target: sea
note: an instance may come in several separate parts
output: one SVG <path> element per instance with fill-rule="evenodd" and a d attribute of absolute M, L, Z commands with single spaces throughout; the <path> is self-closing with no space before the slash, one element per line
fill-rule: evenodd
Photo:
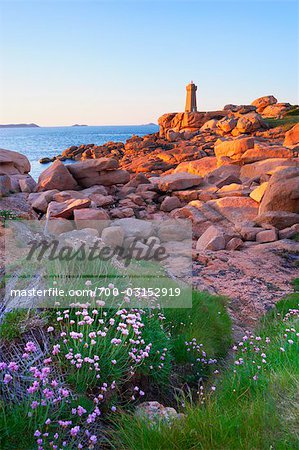
<path fill-rule="evenodd" d="M 0 128 L 0 148 L 16 151 L 26 155 L 31 164 L 31 175 L 36 181 L 40 173 L 48 167 L 51 163 L 47 164 L 41 164 L 37 161 L 44 157 L 53 157 L 72 145 L 91 144 L 101 145 L 109 141 L 113 141 L 124 142 L 134 135 L 143 136 L 147 134 L 158 132 L 158 126 L 153 124 L 148 125 L 128 126 L 81 126 L 59 127 L 13 128 Z"/>

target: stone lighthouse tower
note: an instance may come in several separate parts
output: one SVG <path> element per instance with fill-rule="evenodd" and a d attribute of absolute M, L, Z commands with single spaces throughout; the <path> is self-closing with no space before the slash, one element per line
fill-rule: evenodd
<path fill-rule="evenodd" d="M 186 97 L 185 112 L 196 112 L 197 110 L 196 93 L 197 87 L 192 81 L 186 86 L 186 90 L 187 92 Z"/>

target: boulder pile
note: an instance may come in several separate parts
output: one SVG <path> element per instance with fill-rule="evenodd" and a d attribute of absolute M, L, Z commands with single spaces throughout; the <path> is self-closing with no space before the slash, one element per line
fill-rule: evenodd
<path fill-rule="evenodd" d="M 79 230 L 88 222 L 98 235 L 112 244 L 121 240 L 122 232 L 111 220 L 128 219 L 162 220 L 188 218 L 193 224 L 194 252 L 227 250 L 231 251 L 290 238 L 299 232 L 299 131 L 298 124 L 286 133 L 281 129 L 270 134 L 262 117 L 269 113 L 269 108 L 279 105 L 273 96 L 260 97 L 250 105 L 226 105 L 223 110 L 206 113 L 175 113 L 163 115 L 159 120 L 160 132 L 142 137 L 134 136 L 125 143 L 113 142 L 98 146 L 92 144 L 70 147 L 62 153 L 62 158 L 78 160 L 71 164 L 63 164 L 59 157 L 40 176 L 37 183 L 29 176 L 30 164 L 26 157 L 15 152 L 0 149 L 0 186 L 2 196 L 21 191 L 26 197 L 33 211 L 42 220 L 48 218 L 52 228 L 61 232 L 71 232 L 74 226 Z M 101 220 L 102 225 L 92 225 Z"/>
<path fill-rule="evenodd" d="M 36 183 L 33 179 L 29 174 L 31 168 L 29 160 L 26 156 L 14 151 L 2 149 L 0 149 L 0 197 L 9 195 L 11 193 L 21 192 L 30 193 L 35 189 Z"/>

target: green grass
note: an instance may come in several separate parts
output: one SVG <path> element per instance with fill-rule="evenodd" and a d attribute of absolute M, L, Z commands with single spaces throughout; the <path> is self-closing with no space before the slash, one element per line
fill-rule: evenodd
<path fill-rule="evenodd" d="M 290 129 L 299 122 L 299 109 L 297 108 L 288 112 L 284 117 L 279 119 L 273 118 L 267 118 L 263 119 L 270 128 L 278 127 L 278 126 L 282 127 L 284 131 L 288 131 Z"/>
<path fill-rule="evenodd" d="M 35 449 L 35 439 L 33 435 L 35 430 L 34 424 L 32 422 L 24 412 L 29 410 L 28 406 L 26 402 L 16 405 L 14 404 L 10 406 L 6 405 L 4 406 L 4 402 L 0 401 L 0 448 L 3 450 L 12 450 L 16 449 L 21 450 L 31 450 Z"/>
<path fill-rule="evenodd" d="M 9 312 L 5 315 L 3 320 L 0 326 L 0 338 L 4 340 L 10 341 L 14 339 L 19 338 L 24 331 L 25 323 L 27 317 L 28 319 L 28 311 L 23 309 L 17 309 Z"/>
<path fill-rule="evenodd" d="M 251 450 L 256 449 L 260 450 L 273 448 L 282 450 L 297 449 L 299 425 L 298 418 L 298 380 L 299 374 L 298 337 L 292 332 L 288 332 L 288 338 L 284 338 L 285 330 L 298 326 L 298 319 L 291 318 L 283 322 L 283 318 L 289 309 L 298 308 L 299 294 L 295 293 L 277 304 L 276 308 L 264 317 L 255 337 L 261 337 L 261 341 L 255 341 L 260 348 L 265 346 L 266 364 L 262 363 L 263 358 L 252 349 L 248 340 L 244 344 L 244 348 L 251 348 L 242 354 L 241 347 L 233 359 L 243 358 L 245 363 L 236 366 L 233 361 L 221 376 L 214 394 L 206 388 L 204 405 L 199 402 L 189 403 L 183 411 L 186 415 L 185 419 L 176 421 L 171 427 L 162 424 L 152 427 L 142 420 L 126 414 L 120 415 L 112 441 L 114 448 L 130 450 L 167 450 L 174 449 L 233 450 L 242 449 Z M 257 380 L 252 379 L 258 370 L 259 376 Z M 294 343 L 290 344 L 287 340 L 291 335 Z M 270 337 L 270 342 L 266 344 L 265 338 Z M 256 368 L 261 364 L 261 370 Z M 284 352 L 279 349 L 284 348 Z"/>
<path fill-rule="evenodd" d="M 185 344 L 195 339 L 197 344 L 202 344 L 204 350 L 209 358 L 216 359 L 221 359 L 226 355 L 232 342 L 231 325 L 231 321 L 226 309 L 227 300 L 222 297 L 213 296 L 206 293 L 202 293 L 198 291 L 193 291 L 192 296 L 192 308 L 165 309 L 164 313 L 171 336 L 170 342 L 174 363 L 178 367 L 181 374 L 181 378 L 189 383 L 194 383 L 200 376 L 205 378 L 216 368 L 212 365 L 206 365 L 196 362 L 198 355 L 195 351 L 188 351 L 188 346 Z"/>

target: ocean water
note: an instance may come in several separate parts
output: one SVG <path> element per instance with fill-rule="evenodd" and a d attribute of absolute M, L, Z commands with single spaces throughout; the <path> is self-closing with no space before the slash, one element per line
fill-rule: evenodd
<path fill-rule="evenodd" d="M 0 148 L 17 151 L 27 156 L 31 164 L 31 174 L 36 181 L 39 175 L 50 164 L 41 164 L 37 161 L 43 157 L 53 157 L 72 145 L 91 144 L 101 145 L 109 141 L 119 141 L 124 142 L 134 135 L 143 136 L 150 133 L 154 133 L 158 131 L 158 126 L 154 125 L 141 125 L 139 126 L 99 126 L 77 127 L 52 127 L 30 128 L 0 128 Z"/>

